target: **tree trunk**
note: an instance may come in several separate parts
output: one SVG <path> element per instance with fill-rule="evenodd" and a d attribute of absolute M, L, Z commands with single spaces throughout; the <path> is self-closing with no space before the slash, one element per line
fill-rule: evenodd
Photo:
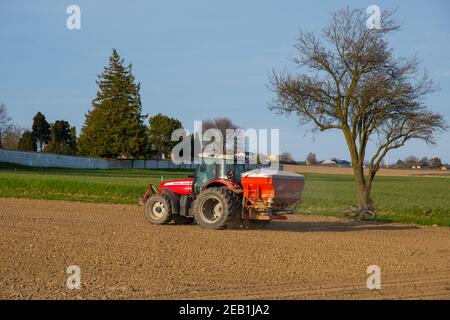
<path fill-rule="evenodd" d="M 346 139 L 348 145 L 353 167 L 357 198 L 357 205 L 359 209 L 368 208 L 373 209 L 372 201 L 370 197 L 371 185 L 372 180 L 369 176 L 367 182 L 364 173 L 364 163 L 363 165 L 364 158 L 359 155 L 353 138 L 349 130 L 344 130 L 344 135 Z"/>
<path fill-rule="evenodd" d="M 356 188 L 357 200 L 357 206 L 361 209 L 366 208 L 373 209 L 373 203 L 370 197 L 371 189 L 371 183 L 370 179 L 366 182 L 364 175 L 364 169 L 362 163 L 358 163 L 353 165 L 354 171 L 354 175 Z"/>

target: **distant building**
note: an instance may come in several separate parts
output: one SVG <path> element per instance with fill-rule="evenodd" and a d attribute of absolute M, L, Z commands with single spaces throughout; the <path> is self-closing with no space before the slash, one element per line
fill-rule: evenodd
<path fill-rule="evenodd" d="M 333 158 L 326 160 L 322 162 L 322 165 L 327 165 L 341 167 L 351 167 L 351 163 L 350 162 L 346 160 L 342 160 L 334 158 Z"/>
<path fill-rule="evenodd" d="M 326 160 L 322 162 L 322 165 L 336 165 L 336 162 L 330 159 L 328 160 Z"/>

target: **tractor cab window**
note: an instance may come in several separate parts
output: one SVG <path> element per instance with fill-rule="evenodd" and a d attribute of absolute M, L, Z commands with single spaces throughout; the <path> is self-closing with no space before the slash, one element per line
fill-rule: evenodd
<path fill-rule="evenodd" d="M 195 185 L 196 191 L 199 192 L 204 185 L 210 181 L 215 179 L 216 177 L 216 166 L 214 165 L 208 165 L 204 163 L 202 163 L 197 169 Z"/>
<path fill-rule="evenodd" d="M 242 173 L 245 171 L 245 165 L 243 164 L 228 164 L 227 163 L 225 173 L 226 171 L 226 178 L 230 178 L 228 176 L 230 175 L 231 177 L 231 171 L 234 178 L 233 180 L 236 182 L 240 182 L 241 180 Z"/>
<path fill-rule="evenodd" d="M 235 180 L 236 182 L 240 182 L 241 180 L 242 173 L 246 171 L 245 166 L 245 164 L 236 164 L 235 166 L 234 164 Z"/>
<path fill-rule="evenodd" d="M 195 190 L 197 193 L 201 191 L 202 187 L 212 180 L 217 179 L 227 179 L 232 180 L 239 183 L 241 180 L 241 176 L 245 169 L 245 164 L 228 164 L 224 162 L 212 163 L 213 164 L 202 163 L 198 168 L 196 173 L 195 186 Z"/>

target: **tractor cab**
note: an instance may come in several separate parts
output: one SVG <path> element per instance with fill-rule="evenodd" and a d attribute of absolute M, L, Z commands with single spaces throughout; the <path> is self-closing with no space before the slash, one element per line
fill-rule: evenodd
<path fill-rule="evenodd" d="M 241 180 L 241 176 L 245 169 L 245 164 L 239 164 L 234 161 L 231 164 L 230 161 L 224 158 L 210 158 L 203 161 L 197 168 L 194 177 L 194 181 L 193 194 L 199 194 L 206 186 L 210 186 L 212 182 L 218 184 L 225 183 L 240 184 Z"/>

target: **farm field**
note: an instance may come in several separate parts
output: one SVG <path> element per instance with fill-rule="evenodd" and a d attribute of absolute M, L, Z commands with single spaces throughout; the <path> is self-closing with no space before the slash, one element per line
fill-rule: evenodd
<path fill-rule="evenodd" d="M 294 216 L 288 221 L 273 222 L 265 229 L 206 230 L 194 225 L 152 225 L 144 219 L 141 208 L 136 205 L 110 204 L 4 198 L 0 198 L 0 299 L 267 299 L 450 299 L 450 229 L 445 227 L 420 226 L 394 223 L 345 221 L 339 218 L 319 216 Z M 381 290 L 369 290 L 366 285 L 367 269 L 371 264 L 381 267 Z M 66 286 L 67 277 L 66 268 L 75 264 L 81 269 L 81 290 L 69 290 Z"/>
<path fill-rule="evenodd" d="M 149 182 L 157 184 L 162 180 L 181 178 L 192 173 L 187 170 L 90 170 L 32 168 L 9 164 L 0 164 L 0 193 L 2 197 L 77 201 L 88 202 L 127 204 L 135 204 L 137 199 L 144 191 Z M 435 224 L 445 226 L 450 226 L 450 179 L 440 177 L 420 176 L 381 176 L 376 179 L 373 192 L 379 220 L 423 224 Z M 341 216 L 343 208 L 354 203 L 354 187 L 351 175 L 340 174 L 317 173 L 304 172 L 296 170 L 306 176 L 306 185 L 303 196 L 304 200 L 299 213 L 303 215 L 320 215 Z"/>
<path fill-rule="evenodd" d="M 383 299 L 450 299 L 450 231 L 448 227 L 422 226 L 417 224 L 438 224 L 449 227 L 450 218 L 448 194 L 450 179 L 435 177 L 405 177 L 381 176 L 375 185 L 374 195 L 379 212 L 380 221 L 368 222 L 353 221 L 342 218 L 342 208 L 353 202 L 353 187 L 352 175 L 305 173 L 307 180 L 303 204 L 298 215 L 290 216 L 288 221 L 274 221 L 264 229 L 240 228 L 220 231 L 203 229 L 196 225 L 152 225 L 143 217 L 143 208 L 136 204 L 136 198 L 143 193 L 148 183 L 187 176 L 191 171 L 175 170 L 98 170 L 42 169 L 0 164 L 0 298 L 5 299 Z M 382 289 L 373 291 L 366 287 L 367 269 L 371 265 L 380 266 L 382 274 Z M 66 286 L 67 275 L 66 267 L 77 264 L 81 271 L 81 290 L 69 290 Z"/>
<path fill-rule="evenodd" d="M 445 177 L 450 178 L 450 170 L 430 169 L 391 169 L 381 168 L 377 174 L 377 176 L 394 176 L 399 177 L 420 176 L 441 177 Z M 304 165 L 292 165 L 286 164 L 283 169 L 296 172 L 311 173 L 341 174 L 350 175 L 354 174 L 352 168 L 315 165 L 308 166 Z"/>

